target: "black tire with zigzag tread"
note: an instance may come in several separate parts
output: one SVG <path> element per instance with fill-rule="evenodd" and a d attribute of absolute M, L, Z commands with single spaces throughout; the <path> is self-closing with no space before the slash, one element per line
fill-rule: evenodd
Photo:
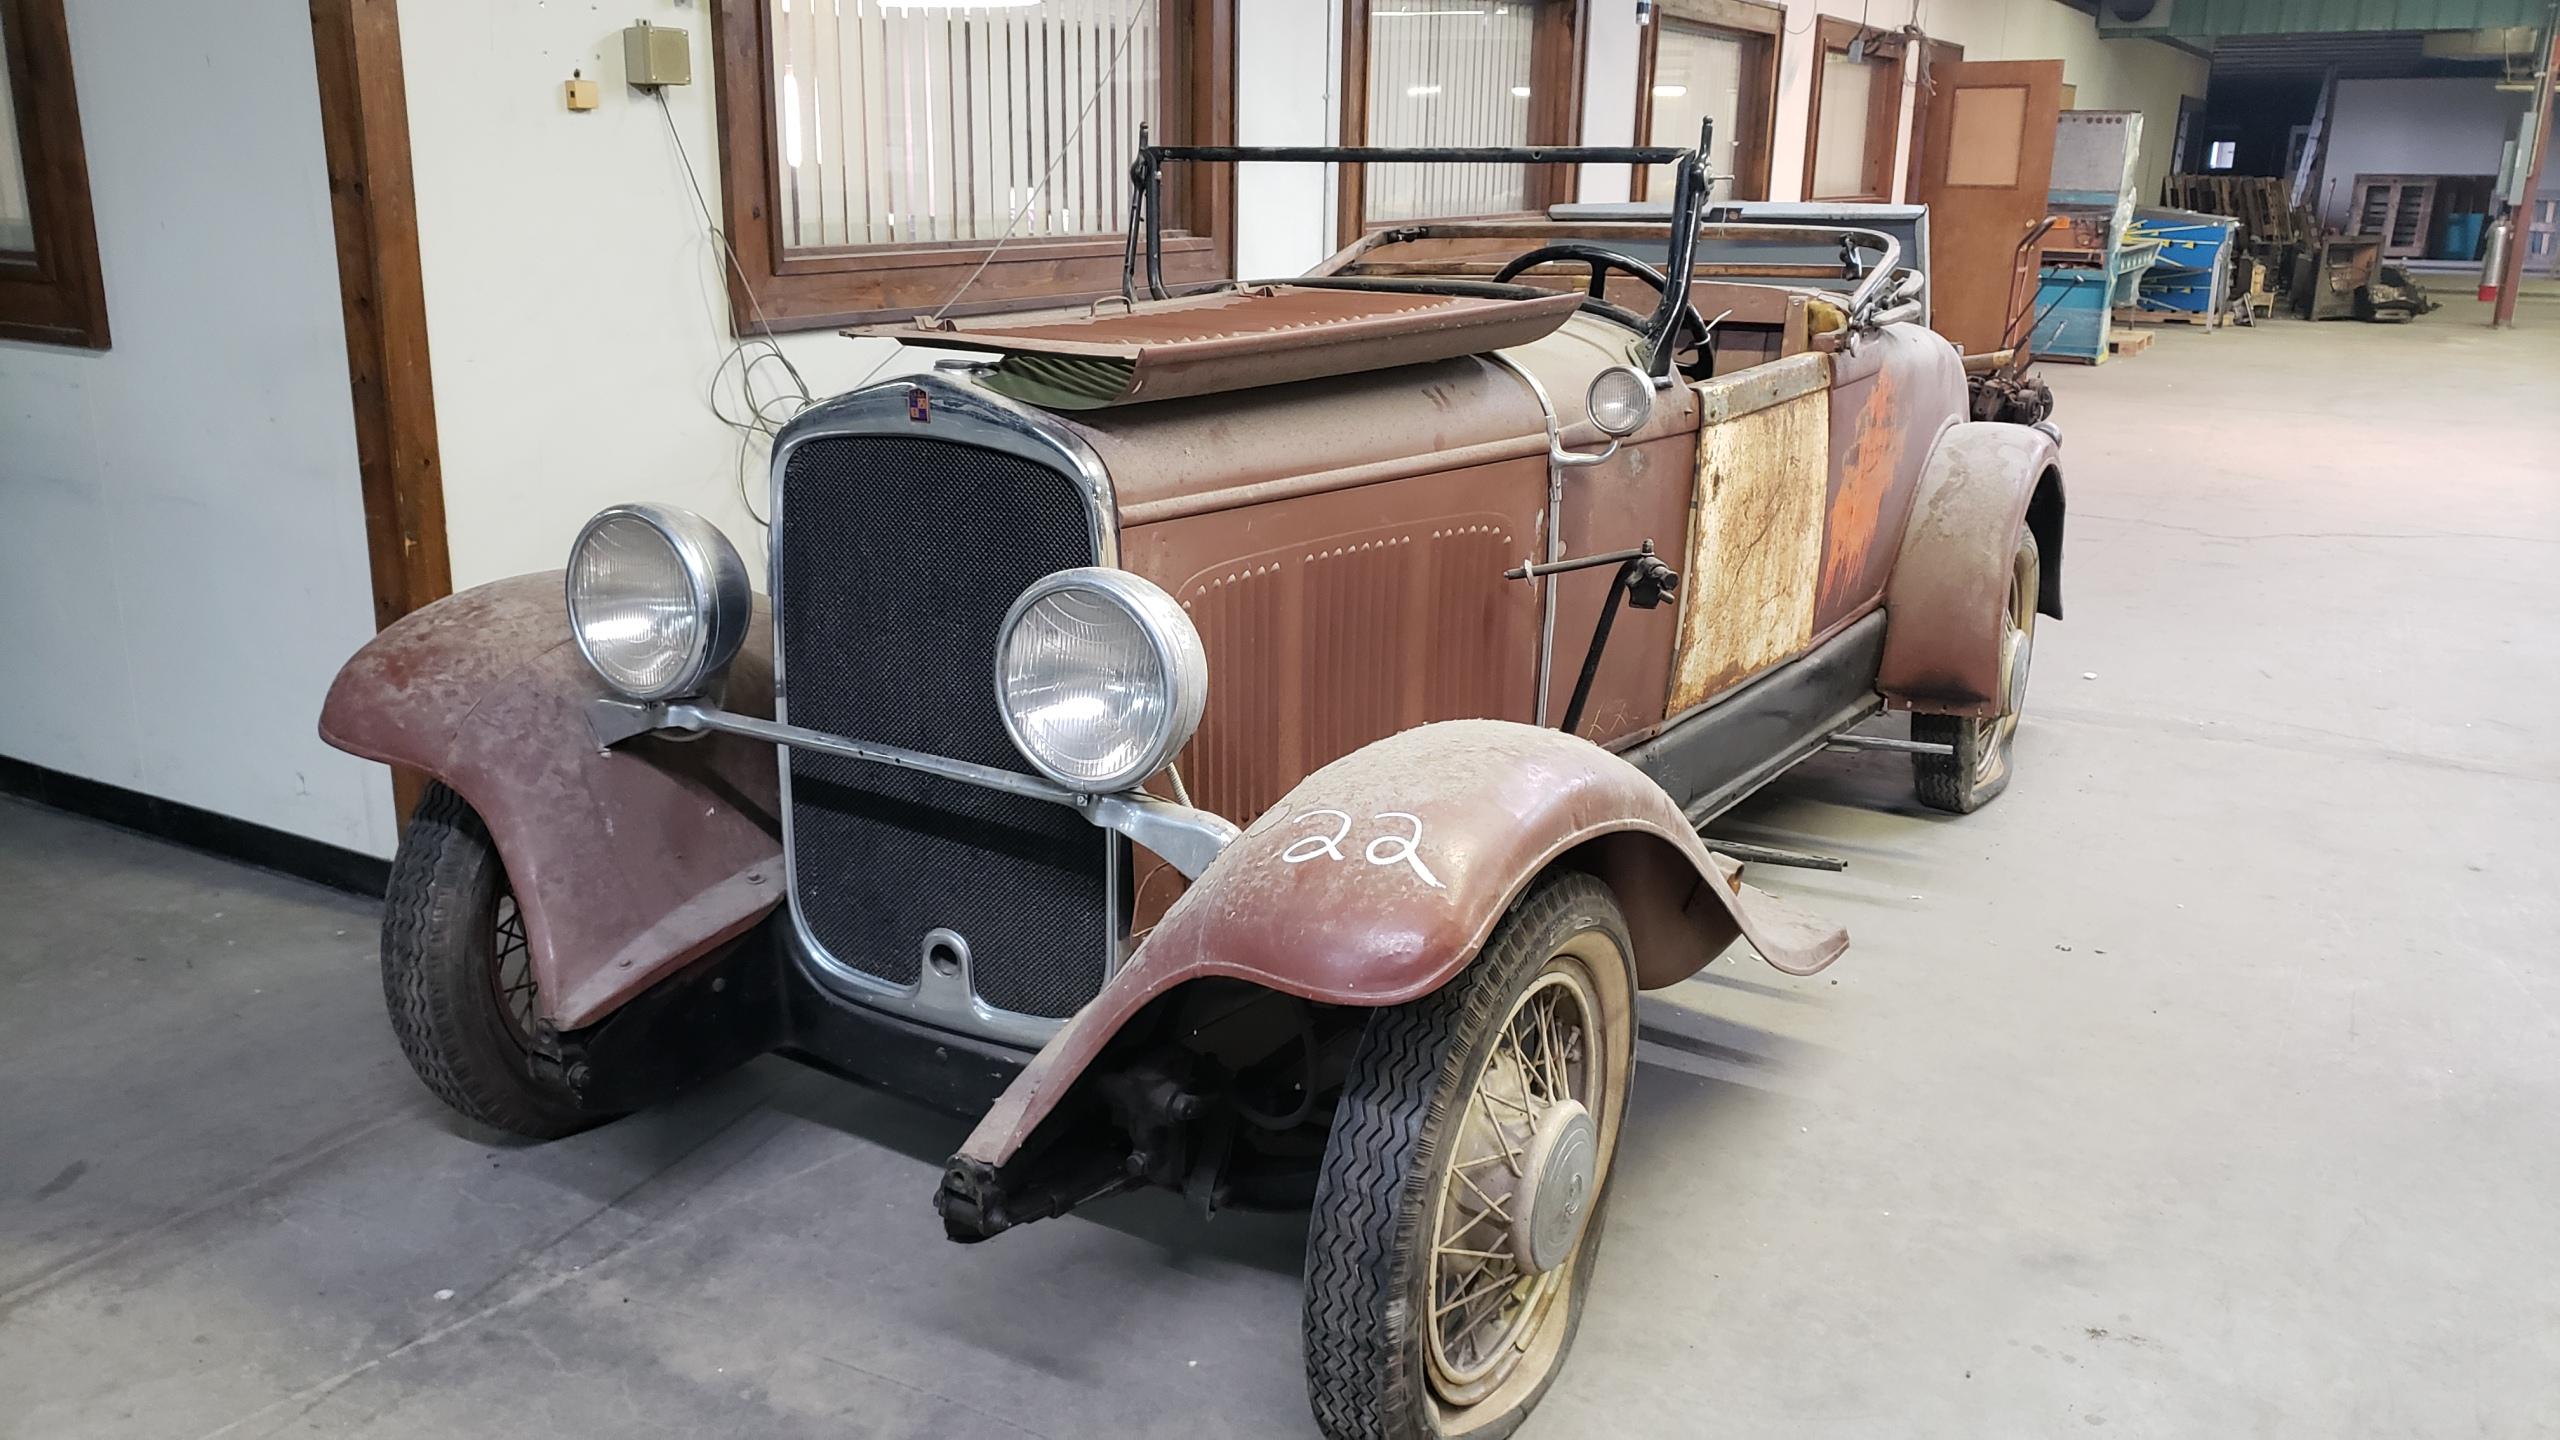
<path fill-rule="evenodd" d="M 510 1037 L 489 972 L 495 961 L 495 913 L 504 871 L 482 818 L 455 791 L 431 782 L 411 819 L 394 862 L 385 897 L 381 960 L 385 998 L 392 1028 L 415 1073 L 431 1092 L 463 1117 L 488 1127 L 532 1139 L 557 1139 L 613 1117 L 585 1109 L 558 1077 L 541 1072 Z"/>
<path fill-rule="evenodd" d="M 1915 714 L 1911 720 L 1911 738 L 1917 741 L 1952 745 L 1952 756 L 1913 755 L 1915 796 L 1924 807 L 1950 814 L 1970 814 L 1988 804 L 2006 785 L 2008 777 L 2005 771 L 1992 786 L 1976 786 L 1974 778 L 1982 761 L 1982 729 L 1969 717 Z"/>
<path fill-rule="evenodd" d="M 1954 748 L 1951 756 L 1913 754 L 1915 796 L 1923 806 L 1950 814 L 1970 814 L 1982 809 L 2006 790 L 2014 771 L 2014 731 L 2009 741 L 1987 742 L 1983 728 L 1969 717 L 1913 714 L 1910 730 L 1912 740 L 1948 744 Z M 1978 783 L 1985 743 L 2000 743 L 2010 747 L 1996 778 L 1988 784 Z M 2040 565 L 2040 548 L 2031 530 L 2023 533 L 2014 566 L 2033 570 Z"/>
<path fill-rule="evenodd" d="M 1633 957 L 1620 910 L 1605 883 L 1583 873 L 1564 873 L 1538 884 L 1506 915 L 1475 961 L 1438 992 L 1371 1015 L 1345 1082 L 1315 1195 L 1304 1276 L 1303 1334 L 1311 1407 L 1327 1440 L 1425 1440 L 1438 1434 L 1420 1332 L 1413 1321 L 1427 1264 L 1426 1222 L 1438 1149 L 1514 1000 L 1569 938 L 1598 927 L 1613 935 L 1622 957 Z M 1605 1218 L 1606 1176 L 1600 1205 L 1587 1223 L 1563 1317 L 1566 1349 L 1578 1324 Z M 1509 1412 L 1469 1430 L 1470 1440 L 1507 1437 L 1525 1420 L 1561 1368 L 1561 1355 L 1532 1391 L 1509 1402 Z"/>

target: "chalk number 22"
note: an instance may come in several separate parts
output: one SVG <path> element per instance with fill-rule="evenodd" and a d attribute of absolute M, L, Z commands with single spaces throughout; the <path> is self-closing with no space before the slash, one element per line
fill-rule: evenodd
<path fill-rule="evenodd" d="M 1377 822 L 1402 822 L 1411 827 L 1411 835 L 1389 832 L 1371 839 L 1359 853 L 1368 864 L 1379 867 L 1405 866 L 1426 885 L 1434 889 L 1446 887 L 1422 859 L 1419 850 L 1423 837 L 1423 821 L 1408 812 L 1380 812 L 1369 817 Z M 1296 838 L 1279 856 L 1284 863 L 1295 865 L 1323 858 L 1342 863 L 1350 858 L 1342 848 L 1355 823 L 1352 815 L 1338 810 L 1321 808 L 1301 812 L 1284 823 L 1295 825 L 1315 820 L 1320 828 Z M 1326 819 L 1340 822 L 1329 834 L 1321 822 Z"/>

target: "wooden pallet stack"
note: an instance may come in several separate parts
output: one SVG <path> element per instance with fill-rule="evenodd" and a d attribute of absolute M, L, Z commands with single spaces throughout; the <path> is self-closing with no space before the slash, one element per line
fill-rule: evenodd
<path fill-rule="evenodd" d="M 2162 202 L 2165 206 L 2240 219 L 2240 244 L 2272 262 L 2275 250 L 2308 244 L 2317 231 L 2311 211 L 2291 206 L 2289 181 L 2280 177 L 2261 177 L 2220 174 L 2170 175 L 2163 184 Z"/>

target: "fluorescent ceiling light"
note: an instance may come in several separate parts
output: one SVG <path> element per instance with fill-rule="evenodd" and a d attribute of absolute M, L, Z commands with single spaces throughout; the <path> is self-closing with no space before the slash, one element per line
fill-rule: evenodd
<path fill-rule="evenodd" d="M 1510 92 L 1515 98 L 1530 98 L 1532 92 L 1529 86 L 1513 86 Z"/>
<path fill-rule="evenodd" d="M 1405 95 L 1410 98 L 1426 98 L 1439 95 L 1443 89 L 1441 85 L 1435 83 L 1411 85 L 1405 88 Z"/>
<path fill-rule="evenodd" d="M 1676 98 L 1683 97 L 1688 93 L 1686 85 L 1670 84 L 1659 84 L 1652 87 L 1651 92 L 1655 98 Z"/>
<path fill-rule="evenodd" d="M 1489 13 L 1483 8 L 1458 8 L 1454 9 L 1374 11 L 1376 18 L 1471 17 L 1480 17 Z"/>

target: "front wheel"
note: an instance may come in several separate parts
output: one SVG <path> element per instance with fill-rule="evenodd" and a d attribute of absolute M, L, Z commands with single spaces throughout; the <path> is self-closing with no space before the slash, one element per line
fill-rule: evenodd
<path fill-rule="evenodd" d="M 2002 713 L 1992 717 L 1913 715 L 1911 738 L 1951 745 L 1952 755 L 1914 754 L 1916 797 L 1927 807 L 1952 813 L 1973 813 L 2004 791 L 2012 774 L 2012 751 L 2022 711 L 2033 648 L 2033 634 L 2040 592 L 2040 549 L 2032 532 L 2023 533 L 2015 555 L 2007 603 L 2001 662 Z"/>
<path fill-rule="evenodd" d="M 1475 962 L 1439 992 L 1371 1015 L 1345 1082 L 1319 1179 L 1305 1267 L 1304 1333 L 1311 1402 L 1321 1430 L 1334 1440 L 1509 1436 L 1555 1379 L 1579 1321 L 1601 1231 L 1600 1214 L 1634 1060 L 1634 968 L 1624 920 L 1608 887 L 1589 875 L 1565 874 L 1539 884 L 1504 919 Z"/>
<path fill-rule="evenodd" d="M 391 1024 L 412 1068 L 431 1091 L 461 1115 L 488 1127 L 534 1139 L 559 1138 L 612 1117 L 581 1105 L 543 1045 L 524 923 L 484 821 L 458 794 L 440 783 L 429 785 L 403 836 L 386 892 L 381 971 Z"/>

